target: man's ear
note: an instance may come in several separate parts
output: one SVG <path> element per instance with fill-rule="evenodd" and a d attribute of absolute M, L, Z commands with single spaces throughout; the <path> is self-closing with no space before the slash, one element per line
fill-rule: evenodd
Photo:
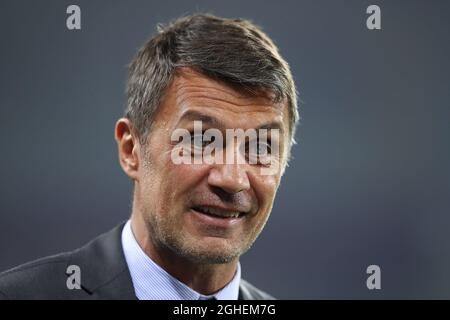
<path fill-rule="evenodd" d="M 117 143 L 118 147 L 118 151 L 119 161 L 121 166 L 124 171 L 132 180 L 138 180 L 139 159 L 139 155 L 140 149 L 139 140 L 137 135 L 130 120 L 126 118 L 121 118 L 116 122 L 115 129 L 115 139 Z"/>

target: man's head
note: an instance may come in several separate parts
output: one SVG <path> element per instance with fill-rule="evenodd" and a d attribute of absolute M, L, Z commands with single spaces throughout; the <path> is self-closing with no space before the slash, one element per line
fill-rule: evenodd
<path fill-rule="evenodd" d="M 154 248 L 170 251 L 190 261 L 201 263 L 227 263 L 236 259 L 250 247 L 261 231 L 270 214 L 275 196 L 293 141 L 298 117 L 295 85 L 287 64 L 281 57 L 272 41 L 257 27 L 248 21 L 224 19 L 208 15 L 196 15 L 179 19 L 161 31 L 141 48 L 131 64 L 127 89 L 128 101 L 125 117 L 116 123 L 116 138 L 118 142 L 120 162 L 125 172 L 134 182 L 133 215 L 139 215 L 139 219 L 144 222 L 147 235 Z M 269 139 L 277 139 L 279 168 L 271 175 L 261 175 L 261 163 L 221 163 L 175 164 L 170 156 L 178 141 L 171 140 L 173 131 L 180 129 L 192 132 L 195 120 L 202 121 L 204 130 L 213 128 L 225 133 L 225 129 L 273 129 L 279 132 L 278 137 L 269 135 Z M 248 156 L 248 139 L 241 144 L 224 141 L 222 149 L 215 152 L 233 153 L 237 157 Z M 204 144 L 192 147 L 204 148 Z"/>

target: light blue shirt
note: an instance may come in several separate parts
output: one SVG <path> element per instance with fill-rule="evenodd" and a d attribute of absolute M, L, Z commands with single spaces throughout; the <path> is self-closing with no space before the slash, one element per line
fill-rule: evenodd
<path fill-rule="evenodd" d="M 236 272 L 233 278 L 224 288 L 212 295 L 208 296 L 203 295 L 195 291 L 168 273 L 157 264 L 141 249 L 134 236 L 131 226 L 130 220 L 128 220 L 123 229 L 122 234 L 122 245 L 125 257 L 131 276 L 136 295 L 139 300 L 207 300 L 213 297 L 218 300 L 238 300 L 239 288 L 241 277 L 240 263 L 238 263 Z"/>

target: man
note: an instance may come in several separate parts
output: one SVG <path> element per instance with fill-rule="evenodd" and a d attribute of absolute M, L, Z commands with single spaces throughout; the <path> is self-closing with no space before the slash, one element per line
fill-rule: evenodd
<path fill-rule="evenodd" d="M 256 288 L 241 278 L 239 257 L 249 249 L 263 228 L 270 214 L 277 189 L 288 160 L 298 118 L 295 86 L 287 64 L 281 57 L 272 41 L 256 26 L 245 20 L 234 20 L 199 14 L 179 19 L 161 30 L 141 48 L 130 65 L 127 89 L 128 100 L 125 116 L 117 121 L 115 131 L 120 164 L 125 173 L 134 182 L 133 201 L 131 219 L 79 249 L 25 264 L 0 275 L 0 296 L 7 299 L 260 299 L 272 299 L 270 295 Z M 221 134 L 231 129 L 257 133 L 238 137 Z M 212 162 L 202 157 L 209 145 L 214 145 Z M 214 140 L 206 133 L 214 133 Z M 228 161 L 236 157 L 242 161 Z M 270 173 L 262 170 L 272 167 Z"/>

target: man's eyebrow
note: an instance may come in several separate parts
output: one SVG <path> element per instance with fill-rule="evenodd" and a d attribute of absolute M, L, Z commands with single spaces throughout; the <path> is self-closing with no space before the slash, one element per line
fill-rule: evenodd
<path fill-rule="evenodd" d="M 216 118 L 214 117 L 195 110 L 189 110 L 182 114 L 182 115 L 178 122 L 178 124 L 184 121 L 201 121 L 203 125 L 204 124 L 208 125 L 212 127 L 222 128 L 224 127 L 223 123 Z"/>
<path fill-rule="evenodd" d="M 259 126 L 256 130 L 262 129 L 266 129 L 270 131 L 272 129 L 276 129 L 280 131 L 280 135 L 283 135 L 284 133 L 284 127 L 282 123 L 278 121 L 273 121 L 266 123 Z"/>
<path fill-rule="evenodd" d="M 204 124 L 211 127 L 215 128 L 222 129 L 226 127 L 220 120 L 213 116 L 205 114 L 201 112 L 194 110 L 189 110 L 184 112 L 178 122 L 178 124 L 185 121 L 200 121 Z M 280 130 L 280 134 L 283 135 L 284 131 L 284 127 L 281 121 L 272 121 L 263 124 L 257 127 L 256 130 L 262 129 L 266 129 L 270 130 L 272 129 L 276 129 Z"/>

